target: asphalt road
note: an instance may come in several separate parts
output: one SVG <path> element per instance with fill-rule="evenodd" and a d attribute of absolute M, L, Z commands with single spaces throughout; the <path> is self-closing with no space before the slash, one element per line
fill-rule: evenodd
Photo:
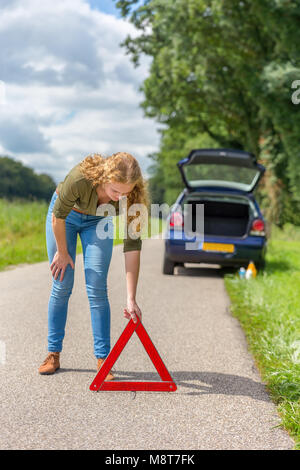
<path fill-rule="evenodd" d="M 47 309 L 51 283 L 51 274 L 48 262 L 22 266 L 0 273 L 0 449 L 147 449 L 151 450 L 192 449 L 293 449 L 294 441 L 279 427 L 280 419 L 267 393 L 248 350 L 244 335 L 237 321 L 229 312 L 229 302 L 219 270 L 214 268 L 200 268 L 195 265 L 177 269 L 175 276 L 164 276 L 161 272 L 163 240 L 152 239 L 143 241 L 137 300 L 143 314 L 143 324 L 177 385 L 177 392 L 91 392 L 89 386 L 96 374 L 88 300 L 85 289 L 82 256 L 77 256 L 75 271 L 75 283 L 69 306 L 66 335 L 61 360 L 61 370 L 51 376 L 40 376 L 37 369 L 47 353 Z M 126 290 L 124 257 L 121 245 L 114 248 L 109 274 L 108 285 L 112 316 L 111 327 L 112 346 L 116 342 L 128 322 L 122 312 L 126 299 Z M 135 333 L 115 364 L 118 379 L 137 380 L 155 380 L 160 378 Z"/>

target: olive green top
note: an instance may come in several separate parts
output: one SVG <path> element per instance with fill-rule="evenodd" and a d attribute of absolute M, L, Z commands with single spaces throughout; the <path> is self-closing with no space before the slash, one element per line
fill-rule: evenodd
<path fill-rule="evenodd" d="M 56 218 L 65 219 L 73 208 L 77 209 L 88 215 L 98 216 L 100 205 L 98 207 L 98 196 L 95 188 L 93 188 L 91 182 L 84 177 L 79 168 L 80 163 L 72 168 L 63 181 L 58 184 L 57 189 L 58 195 L 53 208 L 53 213 Z M 127 238 L 124 238 L 123 252 L 137 250 L 141 251 L 142 241 L 140 237 L 136 239 L 130 238 L 128 231 L 128 224 L 126 224 L 127 228 Z M 120 215 L 119 201 L 109 200 L 108 204 L 112 204 L 115 208 L 115 214 Z M 99 212 L 103 217 L 103 212 Z"/>

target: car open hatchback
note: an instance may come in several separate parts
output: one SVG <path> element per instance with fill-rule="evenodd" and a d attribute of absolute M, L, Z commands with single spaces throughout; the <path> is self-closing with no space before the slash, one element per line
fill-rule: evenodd
<path fill-rule="evenodd" d="M 217 264 L 223 266 L 247 267 L 251 259 L 258 269 L 264 268 L 267 241 L 264 218 L 253 193 L 265 170 L 263 166 L 257 162 L 253 154 L 241 150 L 223 149 L 197 149 L 191 151 L 187 158 L 180 160 L 177 164 L 185 186 L 184 190 L 180 193 L 167 218 L 167 230 L 165 234 L 165 248 L 163 264 L 163 274 L 174 274 L 174 266 L 186 263 L 200 263 Z"/>

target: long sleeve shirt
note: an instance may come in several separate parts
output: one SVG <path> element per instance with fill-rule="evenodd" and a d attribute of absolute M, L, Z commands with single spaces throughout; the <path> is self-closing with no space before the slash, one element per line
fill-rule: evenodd
<path fill-rule="evenodd" d="M 53 213 L 56 218 L 65 219 L 73 208 L 79 210 L 85 214 L 95 216 L 99 214 L 99 209 L 102 204 L 98 205 L 98 196 L 95 188 L 93 188 L 91 182 L 84 177 L 80 170 L 78 163 L 76 166 L 72 168 L 63 181 L 59 183 L 56 189 L 58 195 L 53 208 Z M 126 236 L 128 237 L 124 239 L 123 252 L 137 250 L 141 250 L 142 244 L 141 238 L 134 239 L 129 236 L 128 227 L 126 223 L 127 229 Z M 110 200 L 109 203 L 115 207 L 115 214 L 119 216 L 120 212 L 119 201 Z"/>

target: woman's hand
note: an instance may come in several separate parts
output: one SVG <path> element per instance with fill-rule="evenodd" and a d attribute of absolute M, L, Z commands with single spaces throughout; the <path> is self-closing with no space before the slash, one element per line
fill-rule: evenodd
<path fill-rule="evenodd" d="M 64 274 L 68 264 L 70 264 L 73 269 L 74 269 L 74 264 L 72 259 L 69 253 L 64 254 L 60 253 L 57 251 L 55 254 L 51 265 L 50 268 L 52 272 L 52 275 L 56 281 L 58 276 L 60 271 L 61 271 L 60 280 L 61 282 L 63 280 Z"/>
<path fill-rule="evenodd" d="M 141 321 L 142 319 L 142 315 L 141 311 L 136 302 L 134 299 L 127 299 L 127 308 L 124 308 L 124 317 L 130 319 L 132 318 L 135 324 L 137 321 L 137 316 Z"/>

